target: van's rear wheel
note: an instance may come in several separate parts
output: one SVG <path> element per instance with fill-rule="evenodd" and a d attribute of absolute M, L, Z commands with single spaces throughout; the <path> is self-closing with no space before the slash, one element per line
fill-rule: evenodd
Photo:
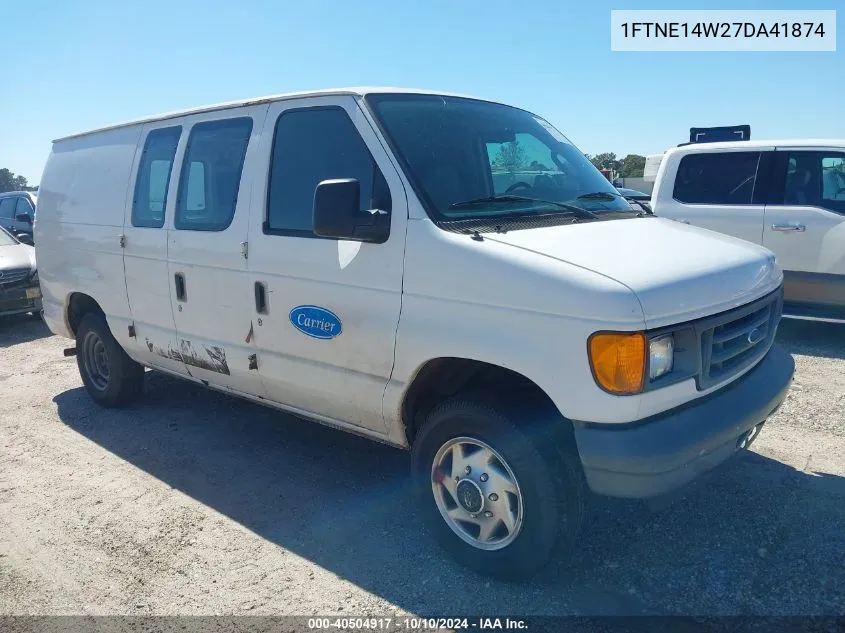
<path fill-rule="evenodd" d="M 102 406 L 113 407 L 123 406 L 132 402 L 139 396 L 143 388 L 144 368 L 129 357 L 113 337 L 103 315 L 88 312 L 82 319 L 78 327 L 76 336 L 77 362 L 80 374 L 87 391 L 93 400 Z"/>
<path fill-rule="evenodd" d="M 519 578 L 531 575 L 548 561 L 562 531 L 573 532 L 579 528 L 583 513 L 582 483 L 572 469 L 535 445 L 538 439 L 531 436 L 536 426 L 515 424 L 503 410 L 475 400 L 457 398 L 444 403 L 430 413 L 413 446 L 413 473 L 416 489 L 421 499 L 425 521 L 439 542 L 459 562 L 482 573 L 498 577 Z M 563 424 L 559 419 L 551 424 Z"/>

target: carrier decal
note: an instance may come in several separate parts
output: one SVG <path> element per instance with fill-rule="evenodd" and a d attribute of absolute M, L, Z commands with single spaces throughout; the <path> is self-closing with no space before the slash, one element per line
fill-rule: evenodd
<path fill-rule="evenodd" d="M 310 337 L 320 339 L 333 339 L 342 333 L 342 324 L 340 319 L 328 309 L 311 305 L 301 305 L 292 309 L 289 316 L 292 325 L 300 332 Z"/>

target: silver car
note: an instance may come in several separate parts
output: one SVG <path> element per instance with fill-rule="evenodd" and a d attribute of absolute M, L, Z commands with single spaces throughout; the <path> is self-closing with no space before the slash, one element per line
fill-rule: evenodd
<path fill-rule="evenodd" d="M 41 294 L 36 267 L 35 249 L 31 246 L 23 243 L 3 228 L 0 228 L 0 316 L 31 312 L 37 314 L 41 312 L 42 307 Z"/>

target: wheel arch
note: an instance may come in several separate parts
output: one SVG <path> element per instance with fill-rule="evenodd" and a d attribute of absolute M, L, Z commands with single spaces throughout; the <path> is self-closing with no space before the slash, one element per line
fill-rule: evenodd
<path fill-rule="evenodd" d="M 71 334 L 75 336 L 79 325 L 83 317 L 89 313 L 97 313 L 105 317 L 105 313 L 97 301 L 91 296 L 81 292 L 72 292 L 67 298 L 64 312 L 65 324 Z"/>
<path fill-rule="evenodd" d="M 488 393 L 501 402 L 518 402 L 526 406 L 542 407 L 555 412 L 564 424 L 571 424 L 562 414 L 547 393 L 531 379 L 518 372 L 496 364 L 462 357 L 439 357 L 428 360 L 419 367 L 404 394 L 401 403 L 401 418 L 408 446 L 412 444 L 427 415 L 439 402 L 463 393 Z"/>

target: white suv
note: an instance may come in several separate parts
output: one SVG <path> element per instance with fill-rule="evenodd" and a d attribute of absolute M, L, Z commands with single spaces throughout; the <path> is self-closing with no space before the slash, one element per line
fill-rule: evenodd
<path fill-rule="evenodd" d="M 144 366 L 412 451 L 413 477 L 430 530 L 460 561 L 500 576 L 529 574 L 548 558 L 558 536 L 575 545 L 585 492 L 643 499 L 677 488 L 746 447 L 787 394 L 794 369 L 793 358 L 774 343 L 782 302 L 782 273 L 767 250 L 635 211 L 572 143 L 544 119 L 512 106 L 453 95 L 383 89 L 346 89 L 265 98 L 190 110 L 56 140 L 43 175 L 36 238 L 46 321 L 53 332 L 73 339 L 81 376 L 91 398 L 105 406 L 125 405 L 142 394 Z"/>
<path fill-rule="evenodd" d="M 759 244 L 773 251 L 784 271 L 785 301 L 784 313 L 789 316 L 836 321 L 845 320 L 845 139 L 834 140 L 760 141 L 690 144 L 671 149 L 665 154 L 655 182 L 651 202 L 656 215 L 720 232 Z"/>

